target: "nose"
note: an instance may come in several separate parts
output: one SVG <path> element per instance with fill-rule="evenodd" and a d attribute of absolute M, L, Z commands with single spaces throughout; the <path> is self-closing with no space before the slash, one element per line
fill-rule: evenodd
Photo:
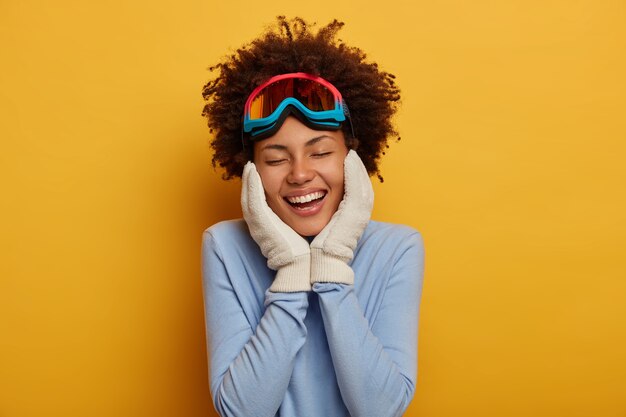
<path fill-rule="evenodd" d="M 310 162 L 305 159 L 307 158 L 295 158 L 291 164 L 289 173 L 287 177 L 287 182 L 291 184 L 295 184 L 297 185 L 304 184 L 312 180 L 315 176 L 315 172 L 310 164 Z"/>

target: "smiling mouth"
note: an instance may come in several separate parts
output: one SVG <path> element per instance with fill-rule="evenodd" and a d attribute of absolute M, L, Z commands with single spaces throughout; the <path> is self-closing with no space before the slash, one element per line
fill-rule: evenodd
<path fill-rule="evenodd" d="M 284 197 L 284 200 L 295 209 L 304 211 L 309 210 L 315 207 L 320 203 L 321 203 L 327 194 L 327 191 L 318 191 L 306 195 L 293 197 Z"/>

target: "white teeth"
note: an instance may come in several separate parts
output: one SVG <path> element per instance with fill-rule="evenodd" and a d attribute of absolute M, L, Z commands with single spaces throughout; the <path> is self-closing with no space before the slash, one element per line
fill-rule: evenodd
<path fill-rule="evenodd" d="M 287 200 L 291 203 L 304 203 L 312 201 L 323 197 L 326 193 L 319 191 L 317 192 L 311 193 L 306 195 L 293 197 L 288 197 Z"/>

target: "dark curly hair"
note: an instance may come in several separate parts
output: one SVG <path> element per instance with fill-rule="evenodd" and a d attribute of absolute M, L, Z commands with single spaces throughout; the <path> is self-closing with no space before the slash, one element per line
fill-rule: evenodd
<path fill-rule="evenodd" d="M 400 89 L 395 85 L 395 75 L 380 70 L 377 64 L 366 62 L 366 55 L 361 49 L 348 46 L 336 36 L 345 23 L 335 20 L 313 33 L 310 28 L 316 24 L 310 24 L 301 18 L 287 19 L 283 16 L 278 16 L 276 26 L 270 26 L 262 36 L 245 45 L 219 63 L 209 68 L 210 71 L 219 70 L 218 76 L 203 87 L 202 95 L 206 101 L 202 115 L 208 119 L 208 125 L 214 136 L 211 142 L 214 153 L 211 163 L 225 169 L 224 180 L 241 176 L 245 163 L 252 158 L 252 146 L 244 146 L 242 139 L 242 117 L 245 101 L 253 89 L 272 76 L 285 73 L 304 72 L 322 77 L 334 85 L 341 93 L 349 108 L 356 138 L 352 138 L 349 124 L 345 123 L 343 127 L 348 148 L 356 149 L 370 175 L 376 175 L 382 181 L 378 168 L 378 162 L 390 136 L 398 136 L 391 122 L 400 98 Z"/>

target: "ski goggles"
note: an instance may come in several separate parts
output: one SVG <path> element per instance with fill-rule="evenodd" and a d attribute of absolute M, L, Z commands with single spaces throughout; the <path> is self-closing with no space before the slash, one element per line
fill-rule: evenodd
<path fill-rule="evenodd" d="M 269 79 L 255 89 L 250 95 L 245 103 L 243 121 L 243 132 L 248 134 L 252 140 L 259 140 L 273 135 L 280 127 L 289 114 L 293 114 L 306 124 L 315 129 L 330 130 L 339 129 L 349 114 L 347 107 L 340 93 L 332 84 L 320 77 L 305 73 L 300 72 L 277 75 Z"/>

